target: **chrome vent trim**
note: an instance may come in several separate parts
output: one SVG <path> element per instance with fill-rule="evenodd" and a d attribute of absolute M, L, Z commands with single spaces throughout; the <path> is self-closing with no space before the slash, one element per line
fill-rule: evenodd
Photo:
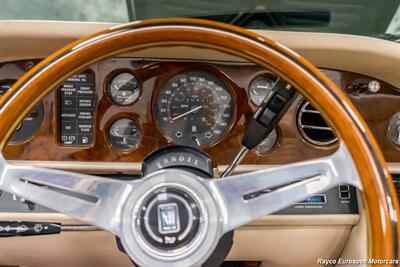
<path fill-rule="evenodd" d="M 329 127 L 321 115 L 320 112 L 313 107 L 311 105 L 308 101 L 303 101 L 299 109 L 297 116 L 297 126 L 302 137 L 308 142 L 314 145 L 321 146 L 325 146 L 330 145 L 336 142 L 337 138 L 333 131 L 331 127 Z"/>

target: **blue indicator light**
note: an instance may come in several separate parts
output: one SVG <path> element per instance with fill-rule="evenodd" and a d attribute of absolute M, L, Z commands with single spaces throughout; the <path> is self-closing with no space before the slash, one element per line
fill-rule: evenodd
<path fill-rule="evenodd" d="M 326 196 L 324 195 L 316 195 L 309 197 L 298 203 L 301 204 L 325 204 L 326 202 Z"/>

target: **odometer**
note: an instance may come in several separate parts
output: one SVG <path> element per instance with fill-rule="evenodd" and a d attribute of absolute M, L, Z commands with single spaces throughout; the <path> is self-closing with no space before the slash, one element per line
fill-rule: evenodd
<path fill-rule="evenodd" d="M 158 126 L 167 138 L 177 144 L 191 146 L 201 147 L 210 145 L 216 143 L 221 139 L 233 122 L 234 118 L 234 96 L 226 84 L 214 74 L 203 71 L 186 71 L 174 76 L 164 83 L 157 93 L 154 105 L 155 120 Z"/>

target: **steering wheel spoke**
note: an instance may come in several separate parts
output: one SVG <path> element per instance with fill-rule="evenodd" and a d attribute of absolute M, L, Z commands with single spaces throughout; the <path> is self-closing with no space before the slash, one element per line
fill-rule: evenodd
<path fill-rule="evenodd" d="M 340 184 L 350 184 L 360 189 L 362 189 L 358 174 L 345 145 L 341 144 L 338 150 L 332 155 L 328 157 L 291 164 L 283 166 L 225 178 L 218 180 L 211 181 L 210 186 L 215 193 L 217 201 L 219 201 L 224 219 L 224 231 L 226 232 L 252 221 L 262 216 L 278 211 L 306 198 L 329 189 Z"/>
<path fill-rule="evenodd" d="M 121 214 L 123 206 L 127 197 L 132 190 L 134 182 L 127 182 L 114 180 L 95 176 L 36 167 L 13 165 L 9 163 L 0 155 L 0 168 L 1 172 L 0 181 L 0 189 L 29 200 L 35 203 L 59 212 L 63 213 L 119 235 L 119 231 L 121 220 Z"/>

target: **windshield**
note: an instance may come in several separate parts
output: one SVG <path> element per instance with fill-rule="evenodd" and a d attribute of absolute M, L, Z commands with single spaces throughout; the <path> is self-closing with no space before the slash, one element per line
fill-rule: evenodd
<path fill-rule="evenodd" d="M 0 0 L 0 20 L 52 20 L 75 21 L 110 22 L 126 22 L 151 18 L 170 17 L 191 17 L 209 19 L 232 24 L 251 29 L 262 29 L 338 33 L 369 36 L 396 41 L 400 41 L 400 0 Z"/>

